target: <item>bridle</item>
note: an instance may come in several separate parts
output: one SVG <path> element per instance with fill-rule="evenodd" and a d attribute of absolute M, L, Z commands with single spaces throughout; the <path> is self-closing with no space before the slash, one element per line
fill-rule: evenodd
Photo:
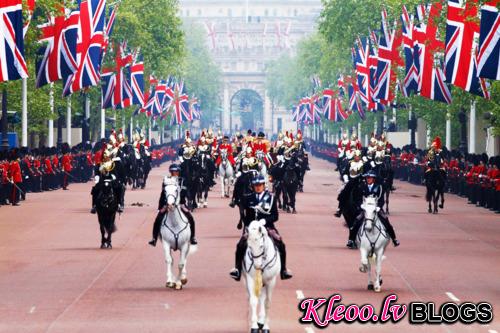
<path fill-rule="evenodd" d="M 265 235 L 262 231 L 261 234 L 261 238 L 260 238 L 263 242 L 263 249 L 261 253 L 257 255 L 254 255 L 251 248 L 249 249 L 248 254 L 249 259 L 251 263 L 249 267 L 246 267 L 245 261 L 244 260 L 244 264 L 247 274 L 251 270 L 254 265 L 254 260 L 263 257 L 263 261 L 265 264 L 259 269 L 263 272 L 267 269 L 274 266 L 274 262 L 275 263 L 277 259 L 278 251 L 277 247 L 273 243 L 275 251 L 274 252 L 274 256 L 267 262 L 266 263 L 268 249 L 268 245 L 266 241 L 265 240 Z"/>

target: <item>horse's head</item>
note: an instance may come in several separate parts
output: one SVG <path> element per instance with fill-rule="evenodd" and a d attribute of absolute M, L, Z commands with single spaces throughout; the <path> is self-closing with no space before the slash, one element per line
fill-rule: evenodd
<path fill-rule="evenodd" d="M 178 205 L 180 201 L 180 188 L 178 182 L 177 177 L 165 177 L 164 180 L 164 190 L 167 202 L 167 207 L 169 211 L 172 211 L 174 207 Z"/>
<path fill-rule="evenodd" d="M 260 161 L 262 161 L 264 158 L 264 152 L 262 150 L 258 150 L 256 153 L 256 158 Z"/>
<path fill-rule="evenodd" d="M 377 200 L 378 199 L 373 196 L 368 196 L 363 199 L 363 203 L 361 206 L 364 212 L 364 220 L 365 230 L 370 231 L 372 230 L 377 214 L 380 209 L 377 205 Z"/>
<path fill-rule="evenodd" d="M 250 251 L 251 256 L 254 261 L 254 265 L 257 269 L 262 267 L 263 259 L 265 252 L 265 239 L 268 233 L 265 227 L 265 223 L 263 220 L 259 221 L 255 220 L 256 221 L 251 222 L 248 228 L 248 238 L 247 240 L 248 248 Z"/>

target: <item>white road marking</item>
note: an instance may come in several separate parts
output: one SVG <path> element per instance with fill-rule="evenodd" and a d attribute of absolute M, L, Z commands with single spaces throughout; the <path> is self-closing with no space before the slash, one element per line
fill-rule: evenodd
<path fill-rule="evenodd" d="M 170 308 L 169 304 L 167 303 L 165 303 L 164 306 L 165 310 L 169 310 Z"/>
<path fill-rule="evenodd" d="M 488 330 L 489 333 L 499 333 L 495 330 Z"/>
<path fill-rule="evenodd" d="M 310 327 L 306 327 L 305 329 L 306 333 L 314 333 L 314 330 Z"/>
<path fill-rule="evenodd" d="M 36 306 L 32 306 L 29 312 L 31 314 L 33 314 L 36 308 Z"/>
<path fill-rule="evenodd" d="M 301 300 L 305 298 L 304 293 L 300 290 L 296 290 L 296 295 L 298 300 Z"/>
<path fill-rule="evenodd" d="M 460 302 L 460 298 L 459 300 L 454 294 L 450 292 L 446 292 L 446 294 L 452 301 L 456 302 Z"/>

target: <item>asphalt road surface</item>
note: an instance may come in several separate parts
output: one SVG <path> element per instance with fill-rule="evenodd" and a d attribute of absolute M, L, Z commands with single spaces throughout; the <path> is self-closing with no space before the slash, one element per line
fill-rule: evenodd
<path fill-rule="evenodd" d="M 91 183 L 70 185 L 70 190 L 31 195 L 20 207 L 0 207 L 0 332 L 248 332 L 247 298 L 243 282 L 234 282 L 227 273 L 233 267 L 235 246 L 240 234 L 236 227 L 238 211 L 228 207 L 228 199 L 221 199 L 218 185 L 210 194 L 209 207 L 195 211 L 199 251 L 188 259 L 188 283 L 182 291 L 166 290 L 165 263 L 161 246 L 153 248 L 148 245 L 161 187 L 161 180 L 169 166 L 153 169 L 146 190 L 126 191 L 126 211 L 117 222 L 118 230 L 113 236 L 113 250 L 101 250 L 97 216 L 89 214 Z M 500 217 L 486 210 L 468 205 L 463 198 L 447 195 L 444 210 L 437 215 L 428 214 L 424 196 L 424 188 L 400 182 L 395 183 L 397 190 L 391 196 L 391 219 L 402 245 L 398 248 L 388 246 L 382 272 L 384 282 L 380 295 L 366 289 L 367 276 L 359 272 L 359 252 L 346 249 L 347 230 L 341 220 L 333 217 L 339 181 L 333 165 L 313 158 L 305 181 L 305 193 L 299 193 L 297 199 L 297 215 L 281 213 L 277 226 L 287 245 L 290 270 L 295 274 L 292 280 L 278 282 L 271 308 L 271 332 L 319 332 L 318 327 L 300 325 L 299 299 L 305 297 L 327 297 L 336 293 L 342 294 L 342 304 L 373 304 L 378 310 L 386 294 L 395 293 L 400 304 L 416 301 L 443 303 L 447 302 L 486 301 L 493 305 L 496 318 L 488 325 L 433 325 L 411 326 L 406 318 L 396 324 L 330 324 L 326 332 L 500 332 Z"/>

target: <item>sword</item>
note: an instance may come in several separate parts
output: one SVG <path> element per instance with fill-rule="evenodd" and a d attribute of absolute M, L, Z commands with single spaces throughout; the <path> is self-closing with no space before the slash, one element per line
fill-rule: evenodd
<path fill-rule="evenodd" d="M 63 170 L 63 174 L 64 173 L 69 176 L 76 181 L 77 179 L 73 176 L 67 172 Z"/>
<path fill-rule="evenodd" d="M 11 180 L 9 180 L 10 183 L 16 187 L 19 192 L 23 195 L 26 193 L 18 187 L 20 186 L 18 186 Z"/>

